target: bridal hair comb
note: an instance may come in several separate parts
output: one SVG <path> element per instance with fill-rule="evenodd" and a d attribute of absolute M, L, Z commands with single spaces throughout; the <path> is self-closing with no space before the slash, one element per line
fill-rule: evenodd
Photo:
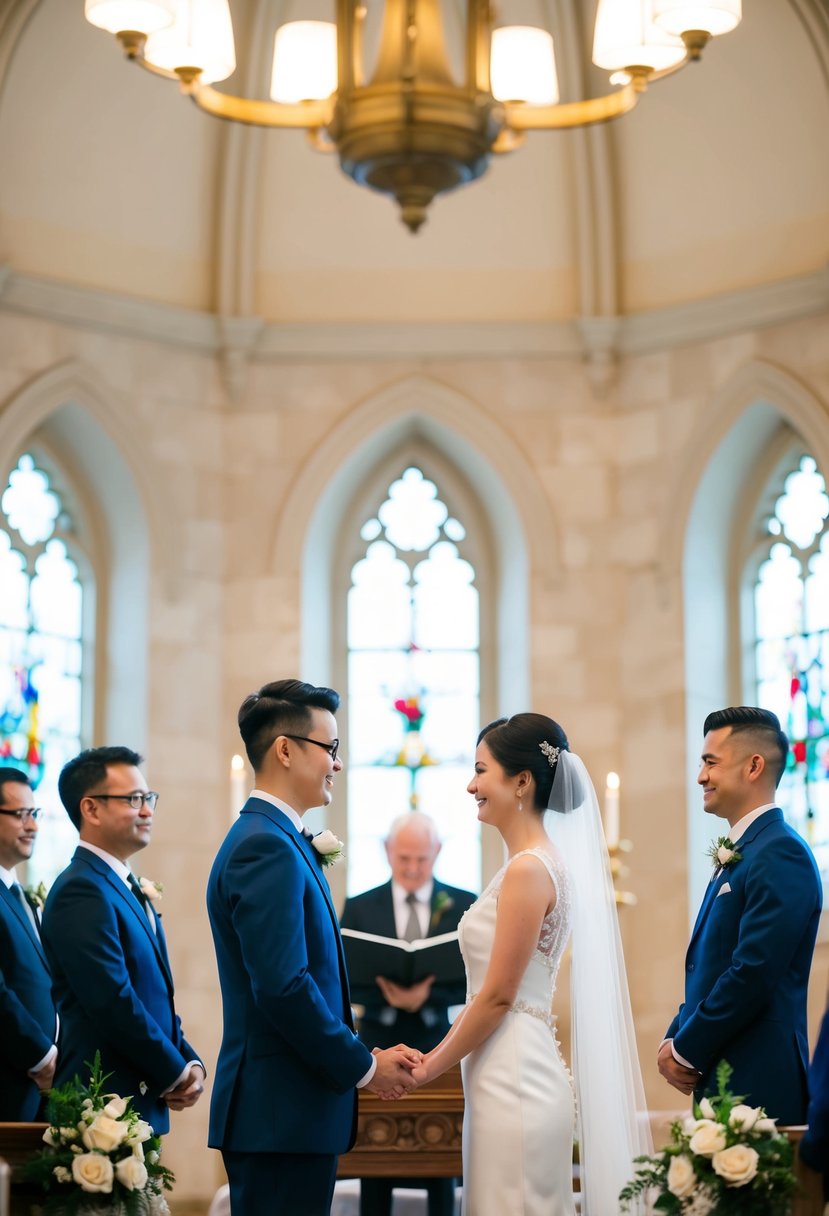
<path fill-rule="evenodd" d="M 539 743 L 540 749 L 547 759 L 551 768 L 555 765 L 561 752 L 561 748 L 552 746 L 548 741 L 544 740 Z"/>

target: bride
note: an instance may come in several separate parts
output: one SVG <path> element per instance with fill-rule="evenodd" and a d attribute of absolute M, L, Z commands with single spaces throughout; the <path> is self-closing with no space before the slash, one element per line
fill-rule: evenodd
<path fill-rule="evenodd" d="M 632 1158 L 651 1149 L 608 858 L 594 789 L 582 761 L 571 753 L 563 729 L 548 716 L 526 713 L 493 722 L 480 733 L 470 793 L 476 798 L 479 820 L 497 828 L 505 843 L 509 859 L 461 921 L 459 934 L 467 975 L 467 1004 L 443 1040 L 413 1073 L 419 1083 L 433 1079 L 461 1060 L 465 1098 L 463 1216 L 570 1216 L 574 1211 L 571 1179 L 573 1140 L 579 1140 L 583 1216 L 617 1216 L 619 1191 L 632 1175 Z M 551 1006 L 559 965 L 572 934 L 572 991 L 573 1080 L 559 1052 Z"/>

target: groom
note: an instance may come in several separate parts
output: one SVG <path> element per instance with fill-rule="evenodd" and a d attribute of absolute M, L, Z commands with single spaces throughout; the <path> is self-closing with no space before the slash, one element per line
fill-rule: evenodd
<path fill-rule="evenodd" d="M 730 1089 L 783 1124 L 801 1124 L 806 1120 L 808 1052 L 806 1006 L 808 979 L 823 897 L 817 866 L 808 845 L 784 821 L 782 811 L 775 804 L 775 791 L 786 762 L 788 742 L 774 713 L 754 707 L 735 707 L 711 713 L 707 719 L 698 783 L 702 787 L 705 812 L 726 820 L 719 832 L 728 837 L 703 900 L 686 955 L 685 1001 L 668 1029 L 658 1055 L 659 1072 L 680 1092 L 701 1097 L 716 1091 L 716 1067 L 723 1058 L 733 1067 Z"/>
<path fill-rule="evenodd" d="M 414 1086 L 410 1071 L 421 1055 L 399 1045 L 373 1054 L 355 1036 L 338 922 L 323 869 L 324 857 L 301 824 L 305 811 L 331 802 L 334 776 L 342 770 L 335 716 L 339 694 L 292 679 L 269 683 L 245 700 L 239 712 L 240 731 L 257 784 L 219 851 L 209 878 L 207 900 L 223 998 L 224 1030 L 211 1103 L 209 1145 L 221 1149 L 230 1183 L 232 1216 L 328 1216 L 339 1154 L 350 1148 L 356 1127 L 357 1087 L 367 1086 L 384 1097 L 398 1097 Z"/>

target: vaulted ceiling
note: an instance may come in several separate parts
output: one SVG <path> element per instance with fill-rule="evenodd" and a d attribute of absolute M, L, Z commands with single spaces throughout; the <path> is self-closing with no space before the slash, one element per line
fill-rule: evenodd
<path fill-rule="evenodd" d="M 238 318 L 260 317 L 269 322 L 546 322 L 579 318 L 594 321 L 693 301 L 819 272 L 829 261 L 829 8 L 825 0 L 745 0 L 742 25 L 707 49 L 703 62 L 653 87 L 635 112 L 610 125 L 585 131 L 531 135 L 524 149 L 494 160 L 483 179 L 437 201 L 421 234 L 411 237 L 390 201 L 357 187 L 343 176 L 334 157 L 314 153 L 301 133 L 252 130 L 210 119 L 180 97 L 175 87 L 126 64 L 112 39 L 86 24 L 82 0 L 3 0 L 0 4 L 0 260 L 21 273 Z M 273 30 L 279 21 L 320 10 L 314 0 L 232 0 L 239 68 L 225 87 L 265 97 Z M 588 60 L 595 3 L 584 0 L 514 0 L 535 9 L 554 32 L 564 98 L 602 90 Z"/>

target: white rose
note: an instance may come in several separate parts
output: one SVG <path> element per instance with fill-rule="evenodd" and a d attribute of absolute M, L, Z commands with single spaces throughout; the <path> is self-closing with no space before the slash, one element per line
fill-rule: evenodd
<path fill-rule="evenodd" d="M 107 1095 L 107 1102 L 102 1112 L 111 1119 L 118 1119 L 125 1113 L 127 1106 L 127 1100 L 117 1095 Z"/>
<path fill-rule="evenodd" d="M 143 1145 L 141 1141 L 133 1143 L 132 1148 L 132 1154 L 137 1160 L 143 1163 L 145 1159 L 145 1155 Z"/>
<path fill-rule="evenodd" d="M 154 1149 L 149 1151 L 146 1155 L 146 1159 L 150 1164 L 154 1165 L 158 1163 L 160 1159 L 160 1153 Z"/>
<path fill-rule="evenodd" d="M 720 846 L 717 850 L 717 858 L 721 866 L 725 866 L 733 859 L 733 850 L 729 849 L 724 846 Z"/>
<path fill-rule="evenodd" d="M 702 1117 L 708 1120 L 715 1120 L 715 1113 L 711 1103 L 707 1097 L 704 1097 L 699 1104 L 699 1107 Z"/>
<path fill-rule="evenodd" d="M 138 1141 L 141 1142 L 146 1141 L 152 1137 L 153 1133 L 153 1127 L 146 1121 L 139 1118 L 133 1126 L 129 1138 L 130 1142 Z"/>
<path fill-rule="evenodd" d="M 759 1158 L 758 1152 L 749 1146 L 737 1144 L 731 1147 L 715 1153 L 712 1158 L 712 1165 L 716 1173 L 725 1180 L 727 1185 L 737 1187 L 743 1186 L 749 1183 L 756 1175 Z"/>
<path fill-rule="evenodd" d="M 101 1112 L 95 1119 L 83 1132 L 82 1138 L 85 1146 L 89 1149 L 98 1149 L 107 1153 L 120 1145 L 128 1135 L 129 1127 L 127 1123 L 110 1117 Z"/>
<path fill-rule="evenodd" d="M 726 1143 L 725 1129 L 718 1123 L 707 1120 L 700 1120 L 698 1129 L 691 1138 L 689 1145 L 692 1152 L 703 1156 L 711 1157 L 716 1153 L 725 1149 Z"/>
<path fill-rule="evenodd" d="M 148 1180 L 148 1173 L 145 1165 L 134 1156 L 130 1156 L 118 1161 L 115 1167 L 115 1171 L 118 1181 L 130 1191 L 144 1189 Z"/>
<path fill-rule="evenodd" d="M 770 1118 L 764 1117 L 758 1119 L 754 1125 L 753 1131 L 768 1135 L 773 1135 L 777 1134 L 776 1120 Z"/>
<path fill-rule="evenodd" d="M 72 1176 L 85 1192 L 94 1192 L 111 1193 L 113 1184 L 113 1166 L 108 1157 L 96 1152 L 77 1155 L 72 1162 Z"/>
<path fill-rule="evenodd" d="M 312 843 L 317 852 L 324 856 L 335 853 L 343 849 L 344 845 L 331 830 L 327 829 L 313 836 Z"/>
<path fill-rule="evenodd" d="M 51 1147 L 56 1147 L 61 1143 L 60 1138 L 59 1129 L 54 1129 L 50 1125 L 43 1134 L 42 1139 L 45 1143 Z"/>
<path fill-rule="evenodd" d="M 696 1175 L 690 1159 L 684 1155 L 678 1155 L 671 1159 L 667 1175 L 667 1185 L 671 1193 L 681 1200 L 693 1194 L 696 1184 Z"/>
<path fill-rule="evenodd" d="M 744 1104 L 738 1104 L 733 1107 L 729 1116 L 729 1125 L 733 1128 L 748 1132 L 755 1126 L 761 1113 L 761 1108 L 752 1108 Z"/>

